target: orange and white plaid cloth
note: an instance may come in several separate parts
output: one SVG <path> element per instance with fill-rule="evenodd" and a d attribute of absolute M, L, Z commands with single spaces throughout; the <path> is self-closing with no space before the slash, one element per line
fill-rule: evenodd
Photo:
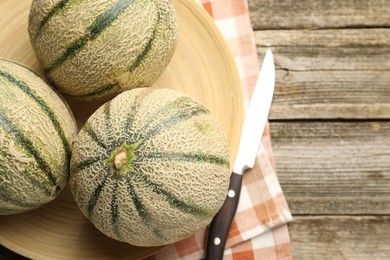
<path fill-rule="evenodd" d="M 267 125 L 258 154 L 255 167 L 244 175 L 243 183 L 238 208 L 226 244 L 224 259 L 260 259 L 264 260 L 271 259 L 292 259 L 290 240 L 286 223 L 293 220 L 277 178 L 272 154 L 271 139 L 268 125 Z M 241 78 L 244 97 L 247 104 L 253 91 L 260 68 L 249 15 L 247 0 L 195 0 L 211 15 L 227 42 L 235 59 L 238 70 Z M 187 239 L 178 242 L 163 249 L 149 259 L 167 260 L 176 259 L 202 259 L 204 255 L 204 245 L 206 228 Z"/>

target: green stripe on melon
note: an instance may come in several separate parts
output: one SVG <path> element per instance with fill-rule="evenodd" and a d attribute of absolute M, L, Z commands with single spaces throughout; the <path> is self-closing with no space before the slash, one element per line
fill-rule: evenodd
<path fill-rule="evenodd" d="M 71 0 L 62 0 L 55 4 L 56 5 L 52 8 L 51 9 L 44 18 L 40 21 L 39 26 L 35 34 L 32 38 L 33 38 L 33 42 L 35 42 L 37 37 L 39 37 L 40 34 L 50 19 L 62 11 L 64 7 L 68 4 L 72 2 Z"/>
<path fill-rule="evenodd" d="M 10 83 L 21 90 L 33 100 L 37 103 L 42 110 L 48 117 L 54 126 L 57 133 L 60 137 L 68 158 L 66 159 L 70 160 L 70 155 L 71 151 L 69 142 L 68 142 L 57 118 L 54 112 L 42 98 L 30 87 L 26 85 L 23 81 L 19 80 L 10 74 L 6 71 L 0 69 L 0 77 L 2 77 Z"/>
<path fill-rule="evenodd" d="M 5 117 L 1 110 L 0 113 L 0 124 L 4 134 L 11 135 L 7 138 L 13 138 L 11 139 L 23 149 L 29 156 L 33 157 L 39 169 L 45 173 L 47 177 L 51 184 L 56 188 L 56 192 L 61 189 L 57 185 L 57 179 L 52 173 L 51 167 L 49 165 L 42 157 L 39 153 L 37 149 L 35 149 L 32 142 L 29 138 L 25 137 L 23 133 L 15 127 L 9 119 Z"/>
<path fill-rule="evenodd" d="M 156 90 L 142 88 L 124 92 L 96 111 L 88 120 L 85 127 L 79 132 L 75 142 L 71 164 L 71 173 L 70 186 L 75 199 L 82 212 L 88 217 L 97 228 L 110 237 L 139 246 L 154 246 L 168 244 L 189 236 L 208 224 L 221 206 L 225 198 L 230 175 L 228 147 L 221 126 L 206 108 L 191 98 L 177 91 L 162 89 Z"/>
<path fill-rule="evenodd" d="M 47 77 L 59 90 L 79 99 L 88 100 L 107 99 L 114 96 L 124 90 L 140 87 L 150 86 L 164 70 L 172 56 L 177 43 L 177 23 L 174 8 L 171 0 L 125 0 L 107 1 L 103 0 L 65 1 L 35 1 L 32 4 L 30 13 L 28 30 L 33 48 Z"/>
<path fill-rule="evenodd" d="M 134 0 L 120 0 L 103 13 L 97 16 L 92 25 L 88 27 L 84 35 L 76 40 L 69 46 L 67 48 L 62 55 L 51 64 L 51 66 L 44 68 L 44 73 L 48 74 L 55 69 L 63 64 L 66 60 L 70 59 L 78 53 L 88 42 L 94 40 L 108 27 L 119 17 L 121 13 L 125 11 L 126 9 Z"/>
<path fill-rule="evenodd" d="M 64 187 L 69 177 L 69 166 L 72 142 L 77 132 L 75 121 L 66 103 L 42 79 L 28 68 L 10 61 L 0 60 L 0 189 L 1 193 L 0 200 L 0 214 L 15 214 L 36 208 L 54 199 Z"/>

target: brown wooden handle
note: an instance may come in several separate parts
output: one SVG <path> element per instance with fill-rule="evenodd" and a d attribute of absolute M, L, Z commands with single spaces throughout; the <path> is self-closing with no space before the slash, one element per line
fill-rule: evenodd
<path fill-rule="evenodd" d="M 230 178 L 230 182 L 227 196 L 222 207 L 214 217 L 210 225 L 206 240 L 206 244 L 205 257 L 206 260 L 215 260 L 222 259 L 225 247 L 226 240 L 234 217 L 236 212 L 240 194 L 243 175 L 237 174 L 233 172 Z"/>

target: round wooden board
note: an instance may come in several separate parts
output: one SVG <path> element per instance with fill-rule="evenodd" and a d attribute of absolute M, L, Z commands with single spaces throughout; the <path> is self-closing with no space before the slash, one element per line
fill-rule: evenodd
<path fill-rule="evenodd" d="M 168 67 L 153 87 L 174 89 L 187 93 L 205 105 L 219 119 L 223 126 L 229 143 L 231 162 L 235 159 L 239 141 L 243 116 L 243 101 L 239 76 L 230 52 L 223 38 L 208 14 L 192 0 L 175 0 L 175 7 L 178 15 L 180 32 L 179 43 L 173 58 Z M 100 233 L 81 213 L 74 202 L 70 191 L 66 188 L 55 200 L 40 208 L 26 213 L 10 216 L 0 216 L 0 244 L 22 255 L 35 259 L 133 259 L 142 258 L 156 252 L 162 247 L 146 248 L 136 247 L 113 240 Z M 42 74 L 35 56 L 31 48 L 27 32 L 28 13 L 32 0 L 1 0 L 0 5 L 0 58 L 12 60 L 28 66 Z M 68 99 L 80 127 L 88 117 L 101 104 L 93 103 L 85 103 Z"/>

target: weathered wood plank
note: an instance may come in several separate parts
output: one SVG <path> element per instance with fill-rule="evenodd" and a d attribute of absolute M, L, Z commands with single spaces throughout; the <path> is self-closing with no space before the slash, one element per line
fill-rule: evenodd
<path fill-rule="evenodd" d="M 390 119 L 390 71 L 358 70 L 349 71 L 345 70 L 332 70 L 300 71 L 278 70 L 276 74 L 276 87 L 269 119 L 304 119 L 309 118 L 326 119 L 337 118 L 360 119 Z"/>
<path fill-rule="evenodd" d="M 390 214 L 390 122 L 271 122 L 270 126 L 272 139 L 274 158 L 280 183 L 293 214 Z"/>
<path fill-rule="evenodd" d="M 254 0 L 248 0 L 250 13 L 253 26 L 256 30 L 263 29 L 286 29 L 309 28 L 341 28 L 352 27 L 356 28 L 367 27 L 390 27 L 390 2 L 385 0 L 331 0 L 327 1 L 319 0 L 282 0 L 276 1 Z"/>
<path fill-rule="evenodd" d="M 270 118 L 284 119 L 305 118 L 390 118 L 390 29 L 372 29 L 350 30 L 300 30 L 278 31 L 256 31 L 255 36 L 259 57 L 263 57 L 265 51 L 269 46 L 273 50 L 277 71 L 276 77 L 277 82 L 275 96 L 271 111 Z"/>
<path fill-rule="evenodd" d="M 293 259 L 306 260 L 319 259 L 323 260 L 354 259 L 390 259 L 390 235 L 390 217 L 386 216 L 370 217 L 371 216 L 361 217 L 319 217 L 295 217 L 295 219 L 289 226 L 289 230 L 292 243 Z"/>
<path fill-rule="evenodd" d="M 335 30 L 332 29 L 328 30 L 278 30 L 254 31 L 255 39 L 259 54 L 263 55 L 267 47 L 272 47 L 275 57 L 275 61 L 278 68 L 290 70 L 379 70 L 381 71 L 390 69 L 390 29 L 343 29 Z"/>

